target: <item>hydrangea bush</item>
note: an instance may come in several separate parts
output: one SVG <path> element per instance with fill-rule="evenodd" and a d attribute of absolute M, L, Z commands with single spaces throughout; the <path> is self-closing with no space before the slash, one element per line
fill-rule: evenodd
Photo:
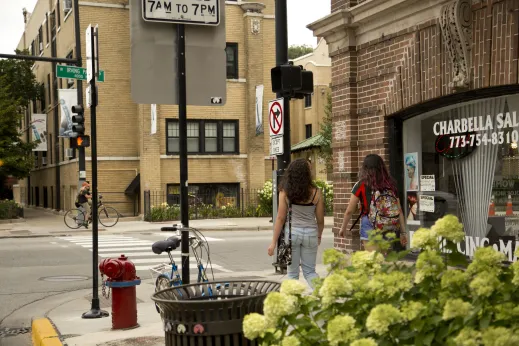
<path fill-rule="evenodd" d="M 316 290 L 311 294 L 306 294 L 306 285 L 297 281 L 283 281 L 280 292 L 269 294 L 264 303 L 264 315 L 252 314 L 245 317 L 243 324 L 244 333 L 247 338 L 258 341 L 259 345 L 304 346 L 319 345 L 324 346 L 429 345 L 476 346 L 506 346 L 519 345 L 519 262 L 508 266 L 504 265 L 505 256 L 491 247 L 481 248 L 476 251 L 472 262 L 468 264 L 465 257 L 457 251 L 457 243 L 464 239 L 463 227 L 455 216 L 449 215 L 437 221 L 431 229 L 422 228 L 414 234 L 411 246 L 422 250 L 415 263 L 405 263 L 400 260 L 409 252 L 388 252 L 392 244 L 383 240 L 381 235 L 375 235 L 370 242 L 378 246 L 379 252 L 358 251 L 348 259 L 341 252 L 331 249 L 325 251 L 323 262 L 329 266 L 327 277 L 316 282 Z"/>

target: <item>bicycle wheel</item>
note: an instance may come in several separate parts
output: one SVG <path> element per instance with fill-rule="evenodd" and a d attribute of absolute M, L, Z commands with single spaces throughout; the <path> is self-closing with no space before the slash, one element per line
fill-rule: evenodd
<path fill-rule="evenodd" d="M 72 229 L 77 229 L 84 225 L 86 219 L 85 214 L 84 212 L 79 209 L 71 209 L 65 214 L 64 219 L 66 226 Z"/>
<path fill-rule="evenodd" d="M 108 227 L 112 227 L 116 225 L 119 219 L 119 213 L 114 208 L 110 207 L 103 207 L 99 212 L 99 221 L 103 226 Z"/>
<path fill-rule="evenodd" d="M 162 274 L 157 277 L 155 287 L 155 292 L 157 292 L 168 288 L 171 287 L 171 282 L 169 278 L 166 275 Z M 158 304 L 155 303 L 156 309 L 159 314 L 161 314 L 161 318 L 162 316 L 162 312 L 158 305 Z"/>

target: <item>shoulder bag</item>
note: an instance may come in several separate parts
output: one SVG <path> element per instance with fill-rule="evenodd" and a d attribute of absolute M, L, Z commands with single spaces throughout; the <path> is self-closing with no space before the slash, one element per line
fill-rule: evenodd
<path fill-rule="evenodd" d="M 288 242 L 285 241 L 284 237 L 281 243 L 278 248 L 278 263 L 282 266 L 287 266 L 291 265 L 292 260 L 291 235 L 291 229 L 292 207 L 292 203 L 288 200 L 288 211 L 289 231 Z"/>

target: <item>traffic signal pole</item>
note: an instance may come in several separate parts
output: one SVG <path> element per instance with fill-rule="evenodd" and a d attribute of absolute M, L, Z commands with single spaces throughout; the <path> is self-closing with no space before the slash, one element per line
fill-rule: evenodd
<path fill-rule="evenodd" d="M 79 6 L 79 0 L 74 0 L 74 18 L 75 34 L 76 56 L 77 62 L 75 66 L 82 67 L 82 57 L 80 29 Z M 83 182 L 86 181 L 86 166 L 85 147 L 78 147 L 78 171 L 79 169 L 78 187 L 77 191 L 79 192 L 81 188 Z M 79 105 L 84 105 L 83 96 L 83 87 L 82 82 L 79 78 L 77 81 L 77 101 Z"/>
<path fill-rule="evenodd" d="M 189 226 L 188 179 L 187 135 L 187 98 L 185 44 L 185 24 L 178 24 L 177 27 L 178 70 L 179 94 L 178 100 L 179 110 L 179 145 L 180 167 L 180 202 L 181 222 L 184 228 Z M 190 284 L 189 253 L 189 229 L 183 228 L 181 231 L 181 250 L 182 272 L 182 280 L 183 284 Z"/>
<path fill-rule="evenodd" d="M 287 0 L 275 0 L 275 24 L 276 46 L 276 65 L 279 66 L 288 63 L 288 39 L 287 16 Z M 277 178 L 278 187 L 281 180 L 282 175 L 290 163 L 291 159 L 291 147 L 290 124 L 290 97 L 285 97 L 284 104 L 283 135 L 283 155 L 277 156 Z M 284 232 L 281 232 L 280 236 L 278 239 L 278 250 L 281 242 L 284 242 Z M 280 266 L 281 273 L 285 273 L 287 268 Z M 277 93 L 277 98 L 283 97 L 283 93 Z M 279 251 L 276 257 L 276 263 L 279 263 Z M 279 189 L 276 189 L 278 195 L 279 197 Z M 274 226 L 275 228 L 275 220 L 273 220 Z"/>

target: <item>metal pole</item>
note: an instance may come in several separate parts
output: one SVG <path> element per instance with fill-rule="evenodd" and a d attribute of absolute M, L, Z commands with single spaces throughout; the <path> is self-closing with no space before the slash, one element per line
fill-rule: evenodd
<path fill-rule="evenodd" d="M 74 0 L 75 33 L 76 57 L 78 67 L 82 67 L 82 58 L 80 29 L 79 6 L 79 0 Z M 78 150 L 78 166 L 79 171 L 78 186 L 78 193 L 81 188 L 82 183 L 86 180 L 86 167 L 85 148 L 81 146 Z M 77 80 L 77 101 L 79 105 L 83 105 L 83 88 L 81 80 Z"/>
<path fill-rule="evenodd" d="M 91 36 L 92 58 L 91 62 L 94 74 L 90 83 L 92 101 L 91 104 L 91 153 L 92 161 L 91 160 L 92 169 L 92 229 L 93 236 L 92 245 L 93 287 L 93 293 L 90 311 L 83 314 L 83 318 L 88 319 L 105 317 L 109 316 L 107 312 L 100 309 L 100 304 L 98 292 L 99 281 L 98 278 L 98 196 L 97 158 L 96 110 L 98 101 L 98 97 L 96 87 L 96 77 L 97 73 L 96 58 L 97 53 L 95 47 L 98 47 L 95 43 L 97 39 L 95 29 L 91 28 Z"/>
<path fill-rule="evenodd" d="M 179 106 L 179 129 L 180 173 L 180 200 L 181 222 L 184 227 L 189 227 L 188 180 L 187 136 L 187 106 L 186 83 L 185 37 L 185 28 L 184 24 L 177 25 L 178 55 Z M 189 284 L 190 280 L 189 255 L 189 229 L 182 229 L 181 240 L 182 280 L 183 284 Z"/>
<path fill-rule="evenodd" d="M 275 5 L 275 24 L 276 46 L 276 65 L 288 64 L 288 40 L 287 17 L 287 0 L 276 0 Z M 284 115 L 283 124 L 284 128 L 283 143 L 284 154 L 277 156 L 277 170 L 276 172 L 279 185 L 279 180 L 288 166 L 291 160 L 291 149 L 290 126 L 290 98 L 285 96 L 284 103 Z M 278 240 L 278 248 L 279 250 L 279 245 L 284 238 L 284 232 L 282 232 Z M 282 273 L 286 272 L 286 267 L 280 267 Z M 278 93 L 277 96 L 279 98 L 283 97 L 282 93 Z M 279 263 L 279 254 L 278 252 L 276 263 Z M 274 226 L 275 224 L 275 219 L 273 216 Z M 279 193 L 279 189 L 277 189 L 277 193 Z M 272 214 L 277 214 L 276 212 Z"/>

